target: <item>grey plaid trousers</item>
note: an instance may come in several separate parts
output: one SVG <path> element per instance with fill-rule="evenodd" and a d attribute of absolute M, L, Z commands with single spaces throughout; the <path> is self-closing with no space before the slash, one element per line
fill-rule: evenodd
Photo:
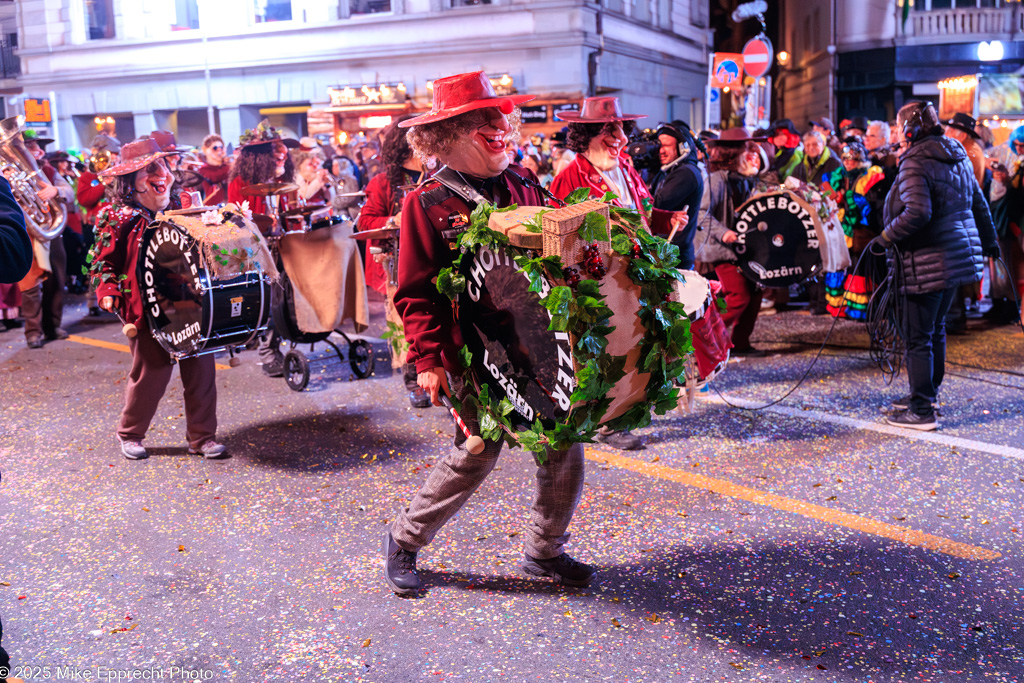
<path fill-rule="evenodd" d="M 461 508 L 494 468 L 502 447 L 502 442 L 486 441 L 484 451 L 472 456 L 464 447 L 465 437 L 457 427 L 454 445 L 448 453 L 430 472 L 426 481 L 405 510 L 401 512 L 392 527 L 393 538 L 405 550 L 416 552 L 431 542 L 436 534 Z M 582 444 L 575 444 L 566 451 L 548 450 L 546 463 L 537 465 L 536 484 L 525 537 L 525 552 L 535 559 L 549 559 L 560 555 L 569 537 L 567 530 L 581 494 L 584 478 L 584 454 Z M 472 433 L 479 433 L 476 409 L 464 404 L 464 410 L 459 413 Z M 468 394 L 464 388 L 457 392 L 462 399 Z"/>

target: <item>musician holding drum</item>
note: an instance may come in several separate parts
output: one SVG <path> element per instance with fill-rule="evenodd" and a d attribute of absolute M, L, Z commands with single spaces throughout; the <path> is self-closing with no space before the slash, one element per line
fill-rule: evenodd
<path fill-rule="evenodd" d="M 156 141 L 147 137 L 123 145 L 120 163 L 101 172 L 101 177 L 114 179 L 111 188 L 113 203 L 99 215 L 91 272 L 99 304 L 105 310 L 117 313 L 129 325 L 134 325 L 138 332 L 128 340 L 132 361 L 117 435 L 124 455 L 129 460 L 145 459 L 149 455 L 142 443 L 172 374 L 173 364 L 168 352 L 157 342 L 146 322 L 137 270 L 142 234 L 158 213 L 169 208 L 173 176 Z M 217 399 L 214 356 L 206 355 L 181 359 L 178 364 L 184 388 L 186 427 L 190 454 L 200 454 L 209 459 L 227 457 L 226 447 L 215 440 Z"/>
<path fill-rule="evenodd" d="M 722 315 L 725 326 L 731 329 L 732 354 L 736 356 L 763 356 L 764 352 L 754 348 L 749 341 L 760 310 L 762 291 L 756 283 L 744 276 L 742 269 L 737 264 L 737 257 L 734 247 L 740 236 L 733 228 L 736 210 L 754 194 L 757 181 L 759 147 L 743 128 L 734 128 L 723 131 L 720 138 L 707 141 L 710 154 L 709 175 L 701 205 L 702 226 L 707 226 L 707 237 L 695 250 L 696 259 L 714 271 L 724 290 L 727 310 Z"/>
<path fill-rule="evenodd" d="M 407 139 L 420 158 L 434 156 L 444 165 L 429 182 L 408 194 L 403 203 L 398 282 L 395 304 L 403 319 L 410 348 L 408 360 L 416 365 L 419 386 L 428 392 L 435 405 L 441 405 L 440 392 L 450 393 L 446 372 L 461 377 L 460 349 L 463 345 L 450 301 L 436 289 L 433 279 L 454 261 L 458 236 L 468 228 L 473 207 L 486 200 L 501 206 L 542 206 L 545 200 L 533 175 L 523 167 L 510 166 L 504 145 L 518 123 L 517 106 L 534 98 L 524 95 L 497 96 L 485 73 L 477 72 L 435 79 L 433 107 L 429 113 L 399 124 L 411 128 Z M 384 540 L 385 580 L 394 593 L 415 594 L 423 585 L 416 571 L 416 555 L 458 511 L 493 469 L 503 442 L 486 441 L 483 450 L 471 456 L 466 436 L 457 431 L 454 446 L 433 469 L 406 509 L 402 510 Z M 584 472 L 583 446 L 577 443 L 565 451 L 548 450 L 543 464 L 538 464 L 537 483 L 525 539 L 526 555 L 521 566 L 529 575 L 546 576 L 567 585 L 588 586 L 595 570 L 569 557 L 562 549 L 568 538 L 567 530 L 582 491 Z M 471 402 L 464 405 L 463 420 L 475 434 L 480 434 L 476 412 Z M 452 382 L 456 397 L 468 398 L 473 388 Z"/>
<path fill-rule="evenodd" d="M 653 204 L 653 198 L 638 172 L 634 169 L 626 151 L 629 136 L 635 128 L 635 121 L 647 116 L 622 113 L 618 97 L 591 97 L 585 99 L 579 111 L 556 112 L 556 118 L 569 122 L 566 145 L 576 156 L 556 175 L 551 185 L 551 193 L 563 200 L 578 188 L 589 188 L 591 197 L 599 199 L 609 192 L 617 196 L 611 203 L 617 207 L 637 209 L 643 216 Z M 688 221 L 687 210 L 669 211 L 651 208 L 650 230 L 653 234 L 668 235 L 684 228 Z M 603 426 L 597 437 L 601 442 L 621 450 L 635 450 L 644 446 L 641 438 L 625 430 L 612 430 Z"/>

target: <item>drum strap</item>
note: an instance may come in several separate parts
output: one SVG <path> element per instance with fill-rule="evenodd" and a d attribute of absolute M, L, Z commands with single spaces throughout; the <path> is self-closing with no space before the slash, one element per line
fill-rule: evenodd
<path fill-rule="evenodd" d="M 486 198 L 475 188 L 471 185 L 456 171 L 447 166 L 445 166 L 435 173 L 432 179 L 437 181 L 459 196 L 472 206 L 487 202 Z"/>

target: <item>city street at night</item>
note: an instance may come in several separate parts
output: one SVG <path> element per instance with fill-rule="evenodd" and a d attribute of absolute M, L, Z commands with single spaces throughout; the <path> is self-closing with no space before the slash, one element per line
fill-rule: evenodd
<path fill-rule="evenodd" d="M 187 455 L 177 372 L 148 437 L 149 460 L 123 459 L 114 435 L 129 358 L 114 317 L 89 317 L 82 297 L 75 297 L 64 315 L 71 338 L 28 351 L 13 331 L 0 335 L 0 387 L 6 408 L 0 450 L 3 469 L 0 551 L 5 559 L 0 594 L 5 647 L 26 681 L 63 671 L 157 670 L 180 680 L 249 681 L 836 681 L 1018 681 L 1024 673 L 1024 515 L 1024 334 L 1012 327 L 989 328 L 972 318 L 969 335 L 951 339 L 937 432 L 922 433 L 882 425 L 888 403 L 905 392 L 905 375 L 889 387 L 868 357 L 863 325 L 842 320 L 804 384 L 779 405 L 755 412 L 729 408 L 723 401 L 753 406 L 778 397 L 800 379 L 824 339 L 832 319 L 787 312 L 760 318 L 753 340 L 770 355 L 734 362 L 690 414 L 669 413 L 640 432 L 647 447 L 633 452 L 588 445 L 584 494 L 571 526 L 570 552 L 599 571 L 590 588 L 564 588 L 518 570 L 534 468 L 528 453 L 505 450 L 490 478 L 419 557 L 425 590 L 418 598 L 399 598 L 383 583 L 381 543 L 390 523 L 446 449 L 453 425 L 441 408 L 411 409 L 399 376 L 390 374 L 385 343 L 376 339 L 377 373 L 362 381 L 335 358 L 313 366 L 311 383 L 301 394 L 262 374 L 250 350 L 237 368 L 218 355 L 219 435 L 233 457 L 215 461 Z M 376 300 L 368 340 L 382 332 L 382 302 Z"/>

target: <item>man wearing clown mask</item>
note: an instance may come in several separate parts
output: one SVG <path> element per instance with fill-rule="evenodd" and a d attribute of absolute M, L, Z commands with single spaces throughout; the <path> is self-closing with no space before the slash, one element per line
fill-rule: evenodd
<path fill-rule="evenodd" d="M 447 372 L 458 378 L 462 373 L 459 353 L 462 342 L 451 303 L 433 284 L 440 270 L 453 264 L 459 234 L 467 229 L 474 206 L 485 201 L 500 206 L 543 206 L 545 199 L 534 175 L 524 168 L 510 164 L 505 145 L 518 127 L 518 105 L 534 98 L 524 95 L 498 97 L 483 71 L 435 80 L 433 111 L 398 125 L 410 129 L 407 140 L 421 158 L 436 157 L 443 166 L 428 182 L 408 194 L 403 202 L 396 307 L 402 317 L 409 346 L 408 361 L 416 366 L 419 384 L 438 406 L 441 392 L 461 398 L 469 396 L 469 388 L 456 381 L 449 390 Z M 402 510 L 384 540 L 385 580 L 393 591 L 404 596 L 418 592 L 423 587 L 416 570 L 416 555 L 457 512 L 493 469 L 503 442 L 486 441 L 482 452 L 470 455 L 463 434 L 457 430 L 454 446 L 433 469 L 406 509 Z M 568 538 L 567 530 L 582 490 L 584 471 L 583 447 L 578 443 L 564 451 L 547 450 L 545 462 L 538 465 L 535 491 L 526 532 L 523 570 L 530 575 L 549 577 L 565 585 L 588 586 L 595 570 L 567 556 L 563 547 Z M 479 433 L 476 411 L 472 404 L 464 404 L 462 419 L 475 433 Z"/>

